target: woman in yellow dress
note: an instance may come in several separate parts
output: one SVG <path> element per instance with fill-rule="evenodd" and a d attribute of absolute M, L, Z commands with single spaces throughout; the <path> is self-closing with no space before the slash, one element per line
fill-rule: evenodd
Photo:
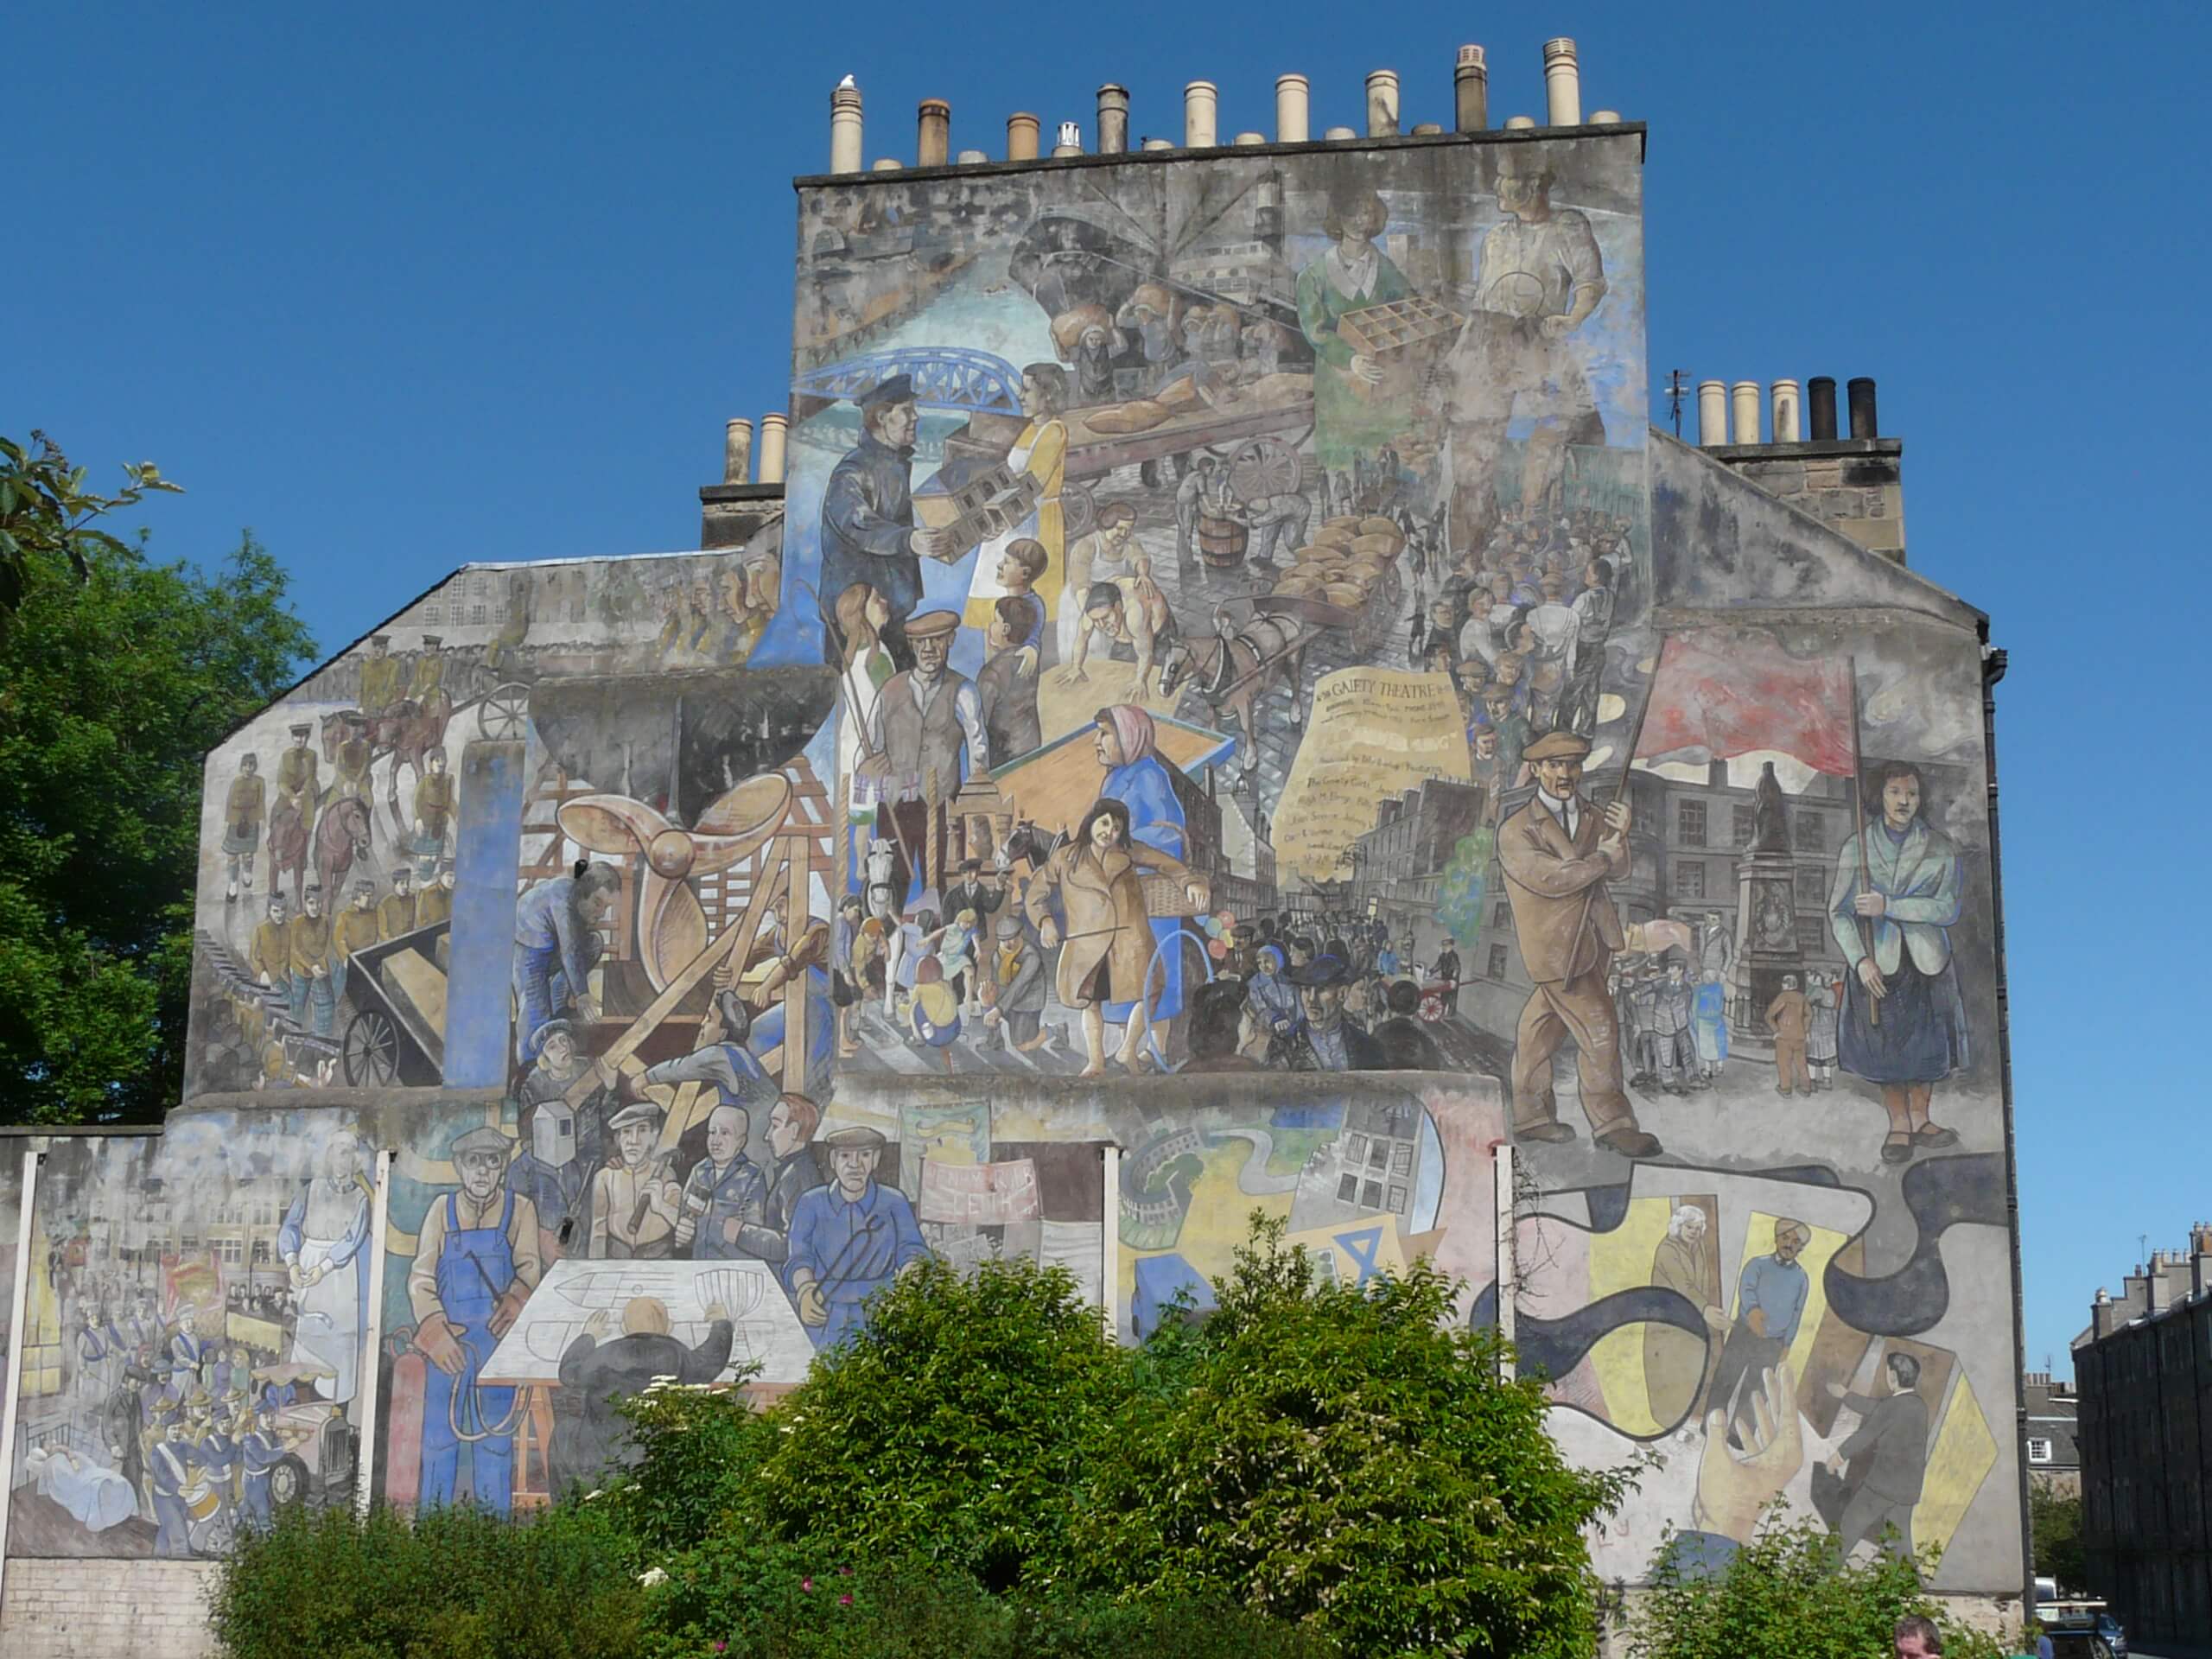
<path fill-rule="evenodd" d="M 1005 461 L 1009 473 L 1034 479 L 1038 493 L 1033 533 L 1018 526 L 1004 537 L 982 544 L 977 556 L 963 621 L 978 631 L 987 629 L 997 601 L 1010 592 L 999 575 L 1000 563 L 1013 541 L 1030 532 L 1048 554 L 1046 569 L 1032 585 L 1051 616 L 1056 610 L 1065 581 L 1065 541 L 1062 501 L 1068 434 L 1062 416 L 1069 399 L 1068 375 L 1061 365 L 1040 362 L 1029 365 L 1022 372 L 1020 404 L 1027 422 Z"/>

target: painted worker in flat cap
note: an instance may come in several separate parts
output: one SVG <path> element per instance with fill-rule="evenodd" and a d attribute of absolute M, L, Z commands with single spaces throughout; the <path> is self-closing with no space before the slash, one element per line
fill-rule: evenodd
<path fill-rule="evenodd" d="M 681 1188 L 671 1176 L 673 1150 L 657 1152 L 654 1147 L 664 1116 L 659 1103 L 646 1099 L 627 1106 L 608 1121 L 619 1155 L 616 1162 L 594 1173 L 591 1189 L 589 1253 L 594 1258 L 663 1260 L 674 1255 L 675 1231 L 682 1216 Z"/>
<path fill-rule="evenodd" d="M 931 800 L 938 802 L 935 846 L 944 847 L 944 805 L 970 775 L 988 773 L 992 760 L 977 688 L 972 680 L 949 667 L 949 657 L 960 620 L 954 611 L 934 610 L 912 618 L 906 629 L 913 664 L 887 680 L 869 718 L 858 772 L 876 779 L 910 877 L 922 868 L 930 839 Z M 944 871 L 931 868 L 921 885 L 938 885 Z"/>
<path fill-rule="evenodd" d="M 1552 732 L 1534 741 L 1523 753 L 1538 785 L 1533 798 L 1500 826 L 1497 844 L 1521 954 L 1534 987 L 1518 1024 L 1513 1066 L 1514 1132 L 1522 1141 L 1560 1142 L 1574 1139 L 1574 1130 L 1559 1121 L 1552 1083 L 1551 1057 L 1567 1037 L 1574 1040 L 1582 1109 L 1598 1146 L 1630 1158 L 1649 1158 L 1662 1151 L 1657 1139 L 1641 1129 L 1623 1088 L 1620 1033 L 1606 982 L 1611 958 L 1625 941 L 1607 880 L 1629 871 L 1630 806 L 1618 799 L 1601 813 L 1578 792 L 1590 741 L 1569 732 Z"/>
<path fill-rule="evenodd" d="M 887 1141 L 874 1128 L 842 1128 L 823 1138 L 832 1178 L 829 1184 L 804 1193 L 793 1210 L 789 1236 L 788 1283 L 799 1318 L 817 1349 L 833 1347 L 867 1323 L 865 1303 L 874 1293 L 930 1254 L 909 1203 L 901 1191 L 879 1184 L 874 1178 Z"/>
<path fill-rule="evenodd" d="M 833 610 L 836 598 L 854 584 L 864 583 L 884 596 L 892 614 L 880 638 L 899 669 L 911 668 L 915 661 L 905 625 L 922 601 L 921 557 L 940 557 L 955 545 L 950 532 L 915 527 L 911 495 L 911 469 L 919 420 L 912 377 L 901 373 L 887 378 L 859 397 L 861 439 L 837 464 L 825 486 L 820 533 L 822 569 L 818 586 L 828 661 L 844 662 L 846 642 Z"/>

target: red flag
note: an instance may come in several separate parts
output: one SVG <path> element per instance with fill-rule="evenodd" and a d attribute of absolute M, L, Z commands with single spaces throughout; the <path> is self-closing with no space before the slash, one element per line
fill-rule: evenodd
<path fill-rule="evenodd" d="M 1784 752 L 1819 772 L 1847 776 L 1853 771 L 1853 689 L 1848 659 L 1839 655 L 1810 659 L 1791 657 L 1767 637 L 1715 629 L 1669 634 L 1665 639 L 1636 758 L 1649 760 L 1708 761 L 1764 750 Z"/>

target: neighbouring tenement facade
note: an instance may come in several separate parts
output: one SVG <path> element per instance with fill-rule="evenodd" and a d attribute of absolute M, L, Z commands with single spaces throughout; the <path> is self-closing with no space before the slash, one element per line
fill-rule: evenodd
<path fill-rule="evenodd" d="M 2023 1585 L 2017 1319 L 1989 708 L 2001 663 L 1974 608 L 1904 567 L 1897 456 L 1859 381 L 1840 439 L 1832 381 L 1776 383 L 1767 442 L 1758 385 L 1709 386 L 1700 448 L 1648 424 L 1640 125 L 1581 114 L 1566 75 L 1548 125 L 1487 126 L 1476 58 L 1461 63 L 1458 130 L 1399 130 L 1395 77 L 1370 83 L 1370 132 L 1307 140 L 1302 79 L 1285 78 L 1281 141 L 1217 145 L 1200 82 L 1185 148 L 1127 151 L 1126 93 L 1102 92 L 1099 149 L 1040 158 L 1020 117 L 1008 162 L 950 161 L 942 105 L 923 107 L 923 166 L 860 171 L 858 92 L 837 91 L 836 172 L 801 181 L 789 413 L 732 436 L 696 553 L 466 567 L 308 677 L 207 759 L 188 1097 L 161 1136 L 53 1141 L 35 1173 L 8 1541 L 8 1608 L 73 1558 L 205 1558 L 281 1502 L 537 1506 L 609 1457 L 607 1391 L 668 1372 L 788 1388 L 908 1262 L 1020 1255 L 1066 1263 L 1134 1341 L 1186 1289 L 1202 1306 L 1255 1208 L 1356 1281 L 1427 1254 L 1466 1278 L 1465 1318 L 1511 1317 L 1522 1362 L 1549 1376 L 1560 1442 L 1592 1464 L 1655 1459 L 1595 1555 L 1606 1579 L 1640 1582 L 1666 1528 L 1717 1558 L 1783 1497 L 1859 1548 L 1940 1545 L 1939 1591 L 1994 1601 Z"/>

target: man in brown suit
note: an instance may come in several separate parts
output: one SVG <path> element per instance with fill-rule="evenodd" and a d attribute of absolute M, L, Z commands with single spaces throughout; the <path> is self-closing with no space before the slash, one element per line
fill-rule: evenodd
<path fill-rule="evenodd" d="M 1783 976 L 1782 988 L 1765 1010 L 1765 1017 L 1774 1037 L 1777 1092 L 1787 1097 L 1796 1091 L 1810 1094 L 1812 1084 L 1807 1062 L 1807 1040 L 1810 1015 L 1809 1005 L 1795 974 Z"/>
<path fill-rule="evenodd" d="M 866 752 L 857 770 L 874 779 L 879 797 L 888 803 L 888 815 L 908 878 L 928 864 L 928 849 L 937 849 L 936 868 L 928 868 L 923 886 L 944 886 L 943 853 L 946 844 L 944 803 L 958 792 L 966 776 L 987 774 L 993 761 L 979 692 L 972 681 L 948 666 L 958 613 L 939 610 L 912 617 L 905 626 L 906 642 L 914 654 L 915 665 L 887 681 L 862 739 Z"/>
<path fill-rule="evenodd" d="M 1582 1108 L 1597 1145 L 1630 1158 L 1649 1158 L 1662 1150 L 1657 1139 L 1641 1129 L 1624 1091 L 1618 1029 L 1606 981 L 1611 957 L 1625 942 L 1606 880 L 1628 869 L 1630 807 L 1618 799 L 1602 815 L 1578 793 L 1589 741 L 1569 732 L 1553 732 L 1533 741 L 1523 753 L 1538 784 L 1534 798 L 1501 825 L 1497 842 L 1521 954 L 1535 988 L 1519 1020 L 1513 1069 L 1514 1131 L 1523 1141 L 1560 1142 L 1573 1139 L 1573 1130 L 1558 1120 L 1551 1078 L 1551 1057 L 1570 1034 L 1575 1042 Z"/>

